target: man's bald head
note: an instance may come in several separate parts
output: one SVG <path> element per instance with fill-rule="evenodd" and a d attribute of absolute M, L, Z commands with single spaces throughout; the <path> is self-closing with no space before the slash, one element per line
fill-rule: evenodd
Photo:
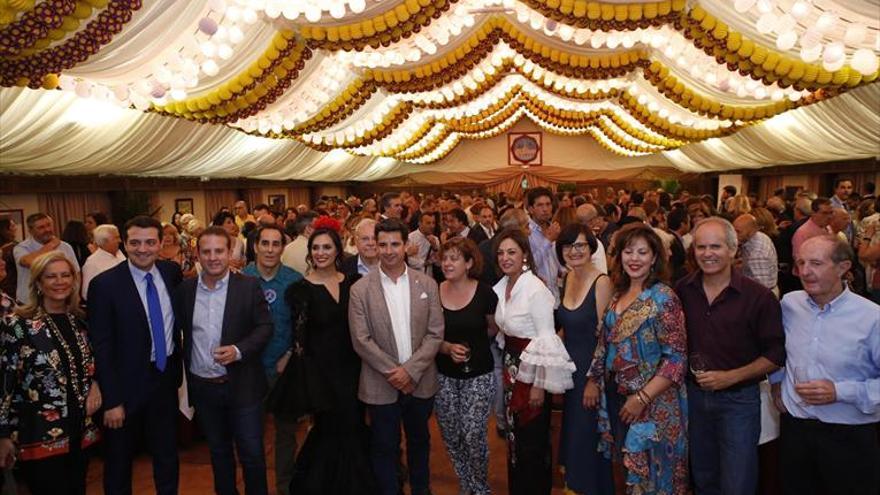
<path fill-rule="evenodd" d="M 831 229 L 835 233 L 841 232 L 845 230 L 851 221 L 851 218 L 848 212 L 842 208 L 834 208 L 832 212 L 832 216 L 830 224 Z"/>
<path fill-rule="evenodd" d="M 733 223 L 734 228 L 736 231 L 738 240 L 740 244 L 748 241 L 759 229 L 756 218 L 750 214 L 742 214 L 735 219 Z"/>
<path fill-rule="evenodd" d="M 584 225 L 588 225 L 598 214 L 596 208 L 592 204 L 586 203 L 577 207 L 576 211 L 576 215 L 578 222 Z"/>

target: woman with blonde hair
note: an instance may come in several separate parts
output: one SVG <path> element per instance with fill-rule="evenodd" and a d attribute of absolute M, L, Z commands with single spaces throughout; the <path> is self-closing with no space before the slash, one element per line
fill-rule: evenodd
<path fill-rule="evenodd" d="M 55 251 L 40 255 L 32 264 L 29 286 L 30 303 L 16 308 L 15 313 L 0 323 L 0 369 L 2 373 L 2 388 L 0 392 L 0 467 L 9 467 L 20 458 L 20 473 L 33 495 L 85 494 L 88 457 L 87 448 L 98 440 L 98 429 L 91 417 L 101 406 L 101 395 L 95 377 L 94 359 L 79 305 L 79 274 L 74 265 L 63 253 Z"/>
<path fill-rule="evenodd" d="M 730 199 L 729 198 L 725 206 L 726 213 L 732 220 L 743 214 L 751 213 L 751 204 L 748 196 L 742 194 L 738 194 Z"/>
<path fill-rule="evenodd" d="M 170 261 L 177 263 L 180 267 L 184 278 L 188 278 L 196 275 L 196 259 L 194 251 L 189 248 L 189 244 L 181 242 L 177 228 L 172 224 L 163 224 L 162 237 L 160 250 L 158 254 L 158 259 Z"/>

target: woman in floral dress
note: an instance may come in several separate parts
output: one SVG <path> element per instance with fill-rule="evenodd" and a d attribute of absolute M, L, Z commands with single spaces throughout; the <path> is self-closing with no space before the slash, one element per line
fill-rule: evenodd
<path fill-rule="evenodd" d="M 7 468 L 18 462 L 23 480 L 33 495 L 85 495 L 88 448 L 98 440 L 98 429 L 91 417 L 101 405 L 101 396 L 95 377 L 94 360 L 79 306 L 79 275 L 72 262 L 62 252 L 54 251 L 39 256 L 31 266 L 30 303 L 17 308 L 13 315 L 0 321 L 0 384 L 0 468 Z"/>
<path fill-rule="evenodd" d="M 672 289 L 661 281 L 667 271 L 666 256 L 662 242 L 649 226 L 640 223 L 627 225 L 615 234 L 612 249 L 613 257 L 611 273 L 615 294 L 605 315 L 584 395 L 584 407 L 599 407 L 600 450 L 621 460 L 625 470 L 626 494 L 683 495 L 688 492 L 687 437 L 687 398 L 683 381 L 686 363 L 686 337 L 683 313 L 680 302 Z"/>

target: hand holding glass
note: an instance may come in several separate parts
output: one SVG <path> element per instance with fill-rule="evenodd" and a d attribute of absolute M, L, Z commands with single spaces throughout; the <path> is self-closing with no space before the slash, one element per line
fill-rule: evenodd
<path fill-rule="evenodd" d="M 689 358 L 689 367 L 692 374 L 698 375 L 708 370 L 708 365 L 706 359 L 702 354 L 698 353 L 692 353 Z"/>
<path fill-rule="evenodd" d="M 469 373 L 473 370 L 470 365 L 471 349 L 468 343 L 462 343 L 458 344 L 465 348 L 464 357 L 464 361 L 462 365 L 461 369 L 463 373 Z"/>

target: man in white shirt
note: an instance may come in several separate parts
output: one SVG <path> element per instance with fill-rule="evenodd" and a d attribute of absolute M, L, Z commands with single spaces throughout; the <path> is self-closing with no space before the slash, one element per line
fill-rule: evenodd
<path fill-rule="evenodd" d="M 409 235 L 408 245 L 409 243 L 407 262 L 410 267 L 416 270 L 430 274 L 431 262 L 432 254 L 438 252 L 440 244 L 439 239 L 434 235 L 435 223 L 435 218 L 433 213 L 422 213 L 418 225 L 418 229 Z"/>
<path fill-rule="evenodd" d="M 294 228 L 297 234 L 296 238 L 285 247 L 281 257 L 282 264 L 302 274 L 306 274 L 308 269 L 308 264 L 306 260 L 308 248 L 308 240 L 313 230 L 312 224 L 318 215 L 314 212 L 308 211 L 298 215 L 294 225 Z"/>
<path fill-rule="evenodd" d="M 30 234 L 28 238 L 14 247 L 13 254 L 17 267 L 17 288 L 16 299 L 23 304 L 30 303 L 29 289 L 30 275 L 30 266 L 36 258 L 43 254 L 57 250 L 64 253 L 78 272 L 80 268 L 76 256 L 71 246 L 59 238 L 56 233 L 53 219 L 44 213 L 33 213 L 26 218 L 26 224 Z"/>
<path fill-rule="evenodd" d="M 371 421 L 371 459 L 381 495 L 396 495 L 399 491 L 397 468 L 400 450 L 400 428 L 402 423 L 406 433 L 410 487 L 413 495 L 429 495 L 429 465 L 430 443 L 428 421 L 432 411 L 434 397 L 439 387 L 435 357 L 443 338 L 444 324 L 437 283 L 425 274 L 406 267 L 405 258 L 408 229 L 402 221 L 387 219 L 376 225 L 375 232 L 380 254 L 379 269 L 372 271 L 352 287 L 349 308 L 349 321 L 354 349 L 361 357 L 362 363 L 358 396 L 367 406 Z"/>
<path fill-rule="evenodd" d="M 93 235 L 94 241 L 98 248 L 87 259 L 82 268 L 82 293 L 84 300 L 87 295 L 90 282 L 97 275 L 109 269 L 126 260 L 119 248 L 121 242 L 119 232 L 116 226 L 111 224 L 98 225 L 94 230 Z"/>

